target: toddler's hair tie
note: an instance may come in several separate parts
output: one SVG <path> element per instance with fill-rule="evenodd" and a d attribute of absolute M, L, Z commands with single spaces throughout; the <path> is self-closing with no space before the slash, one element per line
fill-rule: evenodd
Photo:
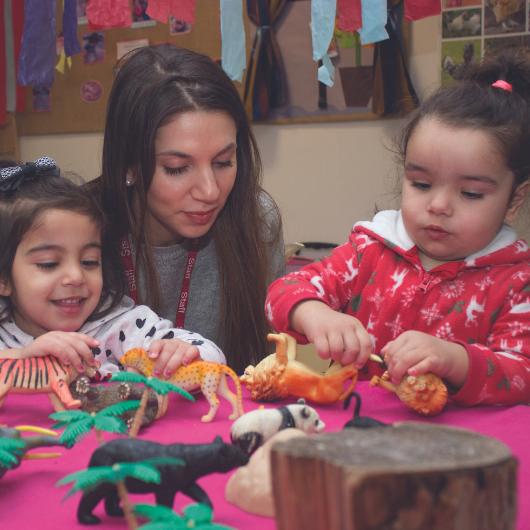
<path fill-rule="evenodd" d="M 511 93 L 512 91 L 512 85 L 508 82 L 504 80 L 500 79 L 496 81 L 490 86 L 501 89 Z"/>
<path fill-rule="evenodd" d="M 39 177 L 50 175 L 59 175 L 59 171 L 54 160 L 45 156 L 38 159 L 34 162 L 29 162 L 23 165 L 4 168 L 0 169 L 0 192 L 8 193 L 17 190 L 23 181 L 29 181 Z"/>

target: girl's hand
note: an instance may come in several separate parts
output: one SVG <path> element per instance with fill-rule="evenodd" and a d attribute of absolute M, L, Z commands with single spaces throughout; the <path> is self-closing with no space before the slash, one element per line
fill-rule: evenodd
<path fill-rule="evenodd" d="M 354 363 L 358 369 L 365 364 L 372 352 L 371 340 L 366 330 L 360 321 L 354 317 L 334 310 L 322 302 L 315 300 L 309 300 L 297 304 L 291 314 L 291 325 L 293 329 L 306 336 L 308 340 L 314 344 L 319 356 L 326 360 L 330 358 L 344 365 Z"/>
<path fill-rule="evenodd" d="M 82 333 L 74 332 L 52 331 L 39 336 L 31 343 L 20 350 L 20 357 L 25 358 L 52 355 L 58 358 L 61 363 L 66 366 L 73 365 L 77 372 L 82 373 L 84 369 L 83 363 L 94 367 L 96 364 L 91 348 L 97 347 L 100 343 L 91 337 Z"/>
<path fill-rule="evenodd" d="M 153 375 L 157 377 L 161 375 L 166 379 L 174 373 L 180 365 L 186 365 L 199 358 L 199 349 L 195 346 L 187 342 L 174 338 L 176 339 L 162 339 L 154 340 L 151 344 L 148 352 L 150 359 L 157 359 L 153 371 Z"/>
<path fill-rule="evenodd" d="M 394 340 L 386 344 L 381 351 L 393 383 L 398 384 L 406 374 L 411 375 L 419 375 L 431 372 L 445 380 L 458 389 L 463 385 L 467 376 L 469 365 L 468 355 L 464 347 L 458 344 L 434 337 L 422 332 L 410 330 L 403 333 Z"/>

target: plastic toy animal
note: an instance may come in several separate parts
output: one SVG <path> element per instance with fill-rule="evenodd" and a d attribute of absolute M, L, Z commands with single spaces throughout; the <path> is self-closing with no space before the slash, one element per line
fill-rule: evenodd
<path fill-rule="evenodd" d="M 69 388 L 73 398 L 81 401 L 81 408 L 83 411 L 96 413 L 109 406 L 127 400 L 140 400 L 144 389 L 143 385 L 134 383 L 118 382 L 91 383 L 89 378 L 85 376 L 81 376 L 70 383 Z M 167 404 L 167 400 L 156 394 L 153 390 L 148 390 L 148 399 L 142 423 L 143 428 L 155 420 L 161 417 L 166 411 L 161 405 Z M 121 417 L 130 427 L 135 414 L 135 410 L 130 410 L 123 413 Z"/>
<path fill-rule="evenodd" d="M 351 393 L 357 381 L 358 371 L 353 365 L 340 366 L 335 364 L 323 376 L 295 359 L 296 353 L 296 342 L 294 338 L 284 333 L 267 335 L 268 340 L 276 342 L 276 352 L 266 357 L 255 366 L 249 365 L 240 379 L 247 387 L 253 400 L 270 401 L 291 396 L 303 398 L 318 404 L 330 404 L 343 399 Z M 346 390 L 343 383 L 351 378 L 349 386 Z"/>
<path fill-rule="evenodd" d="M 219 407 L 219 400 L 216 394 L 220 394 L 231 403 L 233 412 L 228 418 L 232 420 L 237 418 L 243 414 L 242 392 L 240 383 L 236 373 L 226 365 L 204 361 L 196 361 L 186 365 L 181 365 L 167 381 L 187 391 L 192 391 L 199 388 L 210 405 L 209 412 L 201 417 L 201 421 L 208 422 L 213 420 Z M 126 352 L 119 360 L 124 367 L 132 368 L 147 376 L 152 376 L 154 362 L 143 349 L 135 348 Z M 227 374 L 233 381 L 236 388 L 236 394 L 231 393 L 226 381 Z"/>
<path fill-rule="evenodd" d="M 427 416 L 432 416 L 441 412 L 446 404 L 448 397 L 447 387 L 439 377 L 431 373 L 415 376 L 405 376 L 399 384 L 395 385 L 390 382 L 390 376 L 386 370 L 381 377 L 375 375 L 369 383 L 373 386 L 380 386 L 392 392 L 395 392 L 402 402 L 417 413 Z"/>
<path fill-rule="evenodd" d="M 137 439 L 116 439 L 105 444 L 96 449 L 90 458 L 89 467 L 102 466 L 111 466 L 117 463 L 134 462 L 160 457 L 169 457 L 183 460 L 185 465 L 156 465 L 162 477 L 159 484 L 145 482 L 135 479 L 126 478 L 125 483 L 128 493 L 154 493 L 157 504 L 172 507 L 176 493 L 180 491 L 195 501 L 213 506 L 206 492 L 195 482 L 205 475 L 216 472 L 226 472 L 248 462 L 248 456 L 237 447 L 224 443 L 219 436 L 211 443 L 205 444 L 170 444 L 166 445 Z M 116 486 L 108 483 L 103 483 L 83 493 L 77 512 L 78 521 L 83 524 L 96 524 L 101 521 L 91 513 L 98 503 L 104 499 L 106 513 L 111 516 L 122 516 L 123 513 L 119 505 L 119 499 Z"/>
<path fill-rule="evenodd" d="M 67 409 L 75 409 L 81 407 L 81 402 L 72 397 L 68 385 L 79 375 L 73 366 L 64 366 L 55 356 L 34 357 L 25 359 L 0 358 L 0 407 L 8 392 L 21 393 L 47 393 L 56 411 Z M 96 368 L 85 365 L 85 373 L 90 377 L 96 376 Z"/>
<path fill-rule="evenodd" d="M 386 426 L 388 425 L 376 419 L 364 416 L 360 416 L 361 402 L 362 404 L 361 396 L 356 392 L 352 392 L 344 401 L 344 410 L 348 409 L 351 399 L 355 397 L 355 405 L 354 409 L 353 418 L 346 423 L 343 428 L 363 428 L 361 429 L 377 427 Z"/>
<path fill-rule="evenodd" d="M 317 433 L 323 431 L 325 426 L 315 409 L 306 405 L 302 398 L 298 403 L 271 409 L 260 408 L 246 413 L 233 423 L 231 429 L 231 441 L 249 455 L 279 431 L 288 428 L 296 428 L 306 433 Z"/>
<path fill-rule="evenodd" d="M 10 469 L 14 469 L 20 465 L 22 459 L 37 459 L 54 458 L 61 455 L 58 453 L 47 453 L 25 454 L 30 450 L 39 447 L 60 446 L 64 446 L 57 436 L 57 432 L 35 426 L 18 426 L 14 428 L 0 427 L 0 449 L 3 448 L 2 440 L 15 440 L 20 442 L 19 447 L 13 452 L 13 456 L 16 458 L 16 462 L 12 461 L 8 464 L 2 465 L 2 458 L 0 458 L 0 478 Z M 37 432 L 42 436 L 36 436 L 22 437 L 21 432 Z"/>

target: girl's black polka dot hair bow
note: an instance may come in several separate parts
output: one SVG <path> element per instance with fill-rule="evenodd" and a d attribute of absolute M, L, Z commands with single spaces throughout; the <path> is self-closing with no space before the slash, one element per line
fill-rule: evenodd
<path fill-rule="evenodd" d="M 45 156 L 39 158 L 33 162 L 29 162 L 20 166 L 9 167 L 0 169 L 0 192 L 6 193 L 17 190 L 23 182 L 33 180 L 37 178 L 48 176 L 59 176 L 59 171 L 54 160 Z"/>

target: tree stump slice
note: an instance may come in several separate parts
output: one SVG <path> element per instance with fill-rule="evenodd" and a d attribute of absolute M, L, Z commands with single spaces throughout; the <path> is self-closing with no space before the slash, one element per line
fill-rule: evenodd
<path fill-rule="evenodd" d="M 405 422 L 386 427 L 366 429 L 350 429 L 339 432 L 322 434 L 275 444 L 271 451 L 272 483 L 278 530 L 514 530 L 516 514 L 516 474 L 517 464 L 508 447 L 496 440 L 467 430 L 423 423 Z"/>

